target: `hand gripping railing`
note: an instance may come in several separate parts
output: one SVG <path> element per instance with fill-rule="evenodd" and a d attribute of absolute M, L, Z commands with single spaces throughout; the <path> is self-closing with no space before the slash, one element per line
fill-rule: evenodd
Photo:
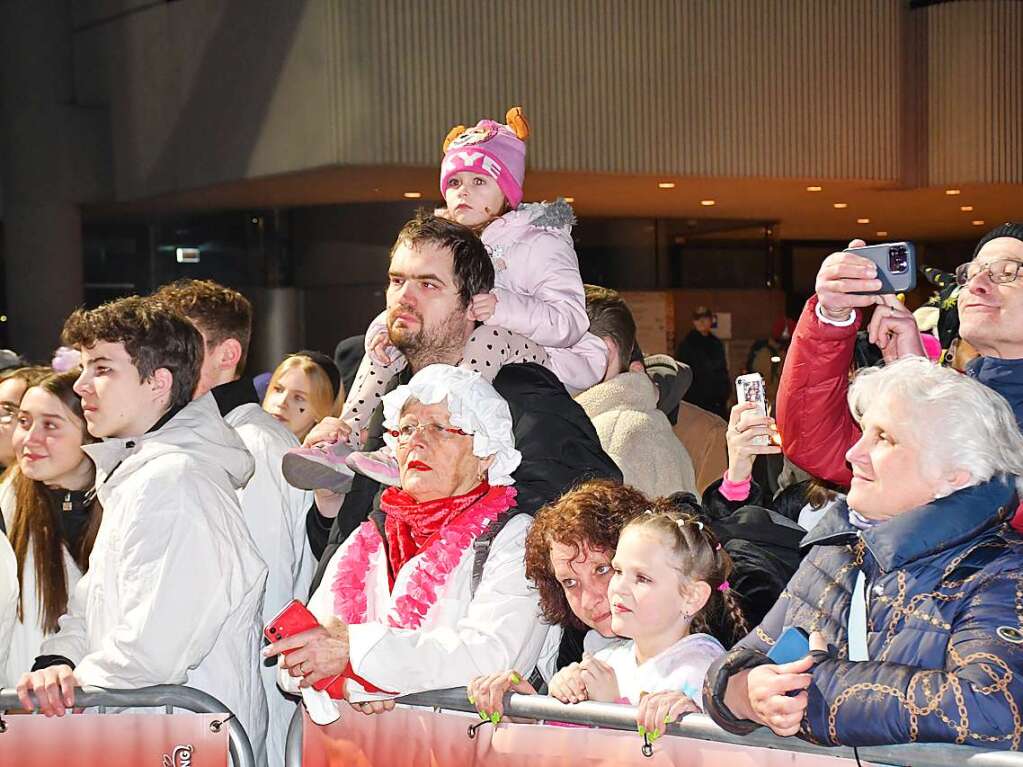
<path fill-rule="evenodd" d="M 862 747 L 857 749 L 860 761 L 897 767 L 924 765 L 931 767 L 1023 767 L 1023 753 L 999 751 L 940 743 L 914 744 Z M 567 705 L 551 697 L 508 693 L 504 699 L 505 716 L 580 724 L 636 732 L 636 707 L 615 704 L 590 702 Z M 818 746 L 794 737 L 780 738 L 764 727 L 746 736 L 732 734 L 721 729 L 705 714 L 689 714 L 680 722 L 669 725 L 665 734 L 714 742 L 849 759 L 857 757 L 852 748 Z M 413 706 L 475 713 L 475 708 L 468 703 L 465 687 L 407 695 L 397 699 L 399 703 Z M 285 767 L 300 767 L 302 752 L 302 708 L 296 711 L 289 728 L 286 749 Z"/>
<path fill-rule="evenodd" d="M 183 709 L 196 713 L 217 714 L 227 714 L 224 718 L 211 723 L 211 729 L 217 733 L 225 724 L 228 729 L 229 749 L 234 767 L 255 767 L 255 759 L 250 740 L 242 725 L 230 710 L 212 695 L 190 687 L 173 685 L 157 685 L 143 688 L 118 690 L 87 686 L 75 689 L 75 707 L 103 709 L 107 707 L 130 708 L 152 708 Z M 0 689 L 0 715 L 7 710 L 23 710 L 16 692 L 10 689 Z"/>

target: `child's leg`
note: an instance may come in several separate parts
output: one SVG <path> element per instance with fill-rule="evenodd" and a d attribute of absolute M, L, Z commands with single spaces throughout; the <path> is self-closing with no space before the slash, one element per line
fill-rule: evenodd
<path fill-rule="evenodd" d="M 348 442 L 357 451 L 361 446 L 361 432 L 367 427 L 371 417 L 381 400 L 388 383 L 394 375 L 403 370 L 406 364 L 404 356 L 400 356 L 393 362 L 386 366 L 376 362 L 367 353 L 362 360 L 342 410 L 341 419 L 353 427 Z"/>
<path fill-rule="evenodd" d="M 468 340 L 460 366 L 479 372 L 487 381 L 492 382 L 503 365 L 507 364 L 533 362 L 547 367 L 548 357 L 545 348 L 525 337 L 500 327 L 481 326 L 475 330 Z"/>

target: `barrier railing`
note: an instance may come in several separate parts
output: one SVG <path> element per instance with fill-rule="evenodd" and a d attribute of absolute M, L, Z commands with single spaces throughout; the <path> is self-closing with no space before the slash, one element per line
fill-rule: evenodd
<path fill-rule="evenodd" d="M 1019 753 L 937 743 L 862 747 L 858 748 L 817 746 L 794 737 L 780 738 L 764 727 L 744 737 L 721 730 L 707 715 L 691 714 L 666 728 L 667 735 L 738 746 L 753 747 L 838 759 L 858 759 L 862 762 L 899 767 L 925 765 L 932 767 L 1023 767 L 1023 754 Z M 636 736 L 636 707 L 613 704 L 590 702 L 567 705 L 547 696 L 508 694 L 504 699 L 505 716 L 540 721 L 561 722 L 630 731 Z M 399 703 L 419 708 L 476 713 L 467 700 L 464 687 L 404 696 L 398 699 Z M 288 731 L 285 767 L 301 767 L 303 746 L 303 712 L 300 706 L 293 718 Z M 472 737 L 481 725 L 478 720 L 471 724 L 466 737 Z M 640 749 L 640 741 L 636 738 L 636 750 Z"/>
<path fill-rule="evenodd" d="M 222 727 L 227 727 L 229 751 L 234 767 L 256 767 L 254 755 L 250 740 L 242 725 L 230 710 L 212 695 L 190 687 L 171 685 L 159 685 L 133 690 L 119 690 L 88 687 L 75 688 L 75 708 L 97 708 L 102 715 L 106 708 L 165 708 L 168 714 L 173 713 L 173 709 L 181 709 L 200 714 L 224 714 L 223 718 L 214 720 L 210 724 L 211 732 L 219 732 Z M 0 689 L 0 734 L 6 730 L 7 725 L 3 720 L 3 712 L 23 710 L 16 692 L 11 689 Z"/>

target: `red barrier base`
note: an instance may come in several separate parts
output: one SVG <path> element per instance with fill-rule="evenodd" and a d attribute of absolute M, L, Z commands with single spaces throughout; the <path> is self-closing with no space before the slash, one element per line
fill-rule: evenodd
<path fill-rule="evenodd" d="M 850 760 L 753 747 L 738 746 L 678 737 L 663 737 L 654 743 L 654 756 L 647 758 L 641 754 L 642 740 L 637 733 L 599 729 L 520 724 L 483 725 L 472 740 L 467 735 L 468 726 L 479 723 L 479 717 L 447 712 L 439 714 L 420 708 L 401 708 L 379 715 L 367 716 L 346 707 L 341 720 L 327 727 L 318 727 L 305 716 L 303 735 L 303 767 L 385 767 L 412 765 L 427 767 L 463 767 L 476 764 L 487 767 L 545 767 L 552 765 L 667 767 L 844 767 L 856 764 Z"/>
<path fill-rule="evenodd" d="M 87 712 L 52 718 L 25 714 L 2 714 L 8 729 L 0 735 L 0 767 L 136 767 L 142 765 L 157 767 L 228 767 L 228 736 L 226 726 L 217 734 L 210 731 L 210 723 L 223 717 L 213 714 L 176 713 L 171 715 L 157 714 L 96 714 Z"/>

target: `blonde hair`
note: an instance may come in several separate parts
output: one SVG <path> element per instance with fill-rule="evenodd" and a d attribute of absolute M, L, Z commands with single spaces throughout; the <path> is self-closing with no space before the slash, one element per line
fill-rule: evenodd
<path fill-rule="evenodd" d="M 749 627 L 739 602 L 727 583 L 733 567 L 732 560 L 708 525 L 694 517 L 675 510 L 668 499 L 658 499 L 653 507 L 636 516 L 622 528 L 622 533 L 631 528 L 646 528 L 657 532 L 676 558 L 681 578 L 706 582 L 711 588 L 710 596 L 704 606 L 693 616 L 692 625 L 695 630 L 711 634 L 711 617 L 724 618 L 732 633 L 733 642 L 749 634 Z"/>
<path fill-rule="evenodd" d="M 293 354 L 285 358 L 274 371 L 269 382 L 262 404 L 263 408 L 267 408 L 268 400 L 281 377 L 290 370 L 297 368 L 309 377 L 310 387 L 308 402 L 317 422 L 328 416 L 339 417 L 345 400 L 345 393 L 343 383 L 335 395 L 331 381 L 326 372 L 311 357 L 301 354 Z"/>

